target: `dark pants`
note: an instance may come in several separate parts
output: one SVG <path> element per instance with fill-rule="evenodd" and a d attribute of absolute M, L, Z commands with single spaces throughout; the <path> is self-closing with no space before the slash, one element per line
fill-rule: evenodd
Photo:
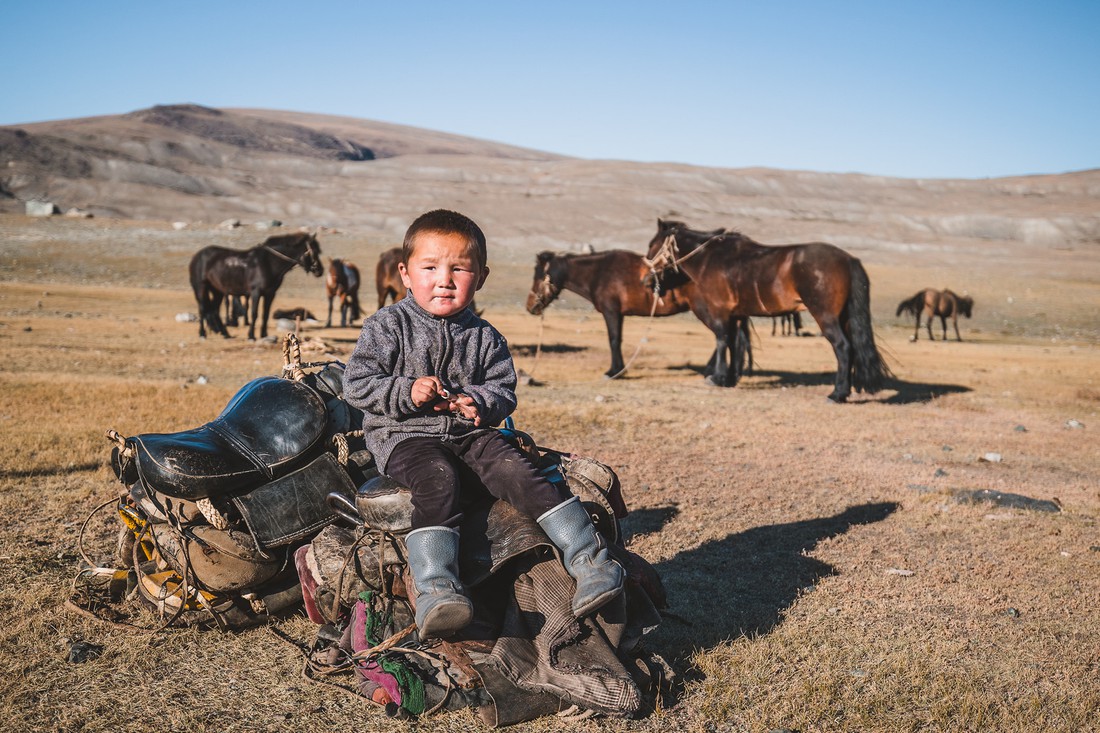
<path fill-rule="evenodd" d="M 464 501 L 475 500 L 486 492 L 494 497 L 507 501 L 521 513 L 536 518 L 572 496 L 562 483 L 560 489 L 539 473 L 528 457 L 509 443 L 496 430 L 445 441 L 434 437 L 420 437 L 405 439 L 394 448 L 387 462 L 386 474 L 411 489 L 413 507 L 412 528 L 458 525 Z"/>

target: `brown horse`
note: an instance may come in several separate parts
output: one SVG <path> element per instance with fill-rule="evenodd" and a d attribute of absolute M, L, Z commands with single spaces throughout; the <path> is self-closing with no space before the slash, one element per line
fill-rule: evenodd
<path fill-rule="evenodd" d="M 649 271 L 642 256 L 628 250 L 610 250 L 592 254 L 557 253 L 546 251 L 537 254 L 533 283 L 525 305 L 529 313 L 539 316 L 565 289 L 573 292 L 592 303 L 605 320 L 611 353 L 611 366 L 604 375 L 613 379 L 625 371 L 621 348 L 623 316 L 669 316 L 696 308 L 694 302 L 698 297 L 694 283 L 688 282 L 679 287 L 667 290 L 655 303 L 655 293 L 642 282 Z M 751 344 L 748 331 L 748 319 L 744 319 L 739 333 L 744 336 L 734 346 L 734 367 L 740 375 L 746 363 L 751 367 Z M 716 360 L 712 355 L 708 370 Z"/>
<path fill-rule="evenodd" d="M 335 258 L 330 261 L 329 268 L 326 277 L 326 291 L 328 302 L 328 315 L 325 327 L 332 327 L 333 300 L 339 297 L 340 307 L 340 326 L 345 328 L 349 323 L 349 316 L 352 326 L 361 318 L 361 312 L 358 294 L 360 283 L 360 273 L 358 267 L 351 262 Z"/>
<path fill-rule="evenodd" d="M 838 365 L 831 401 L 845 402 L 853 389 L 875 394 L 891 374 L 875 346 L 869 307 L 869 280 L 860 261 L 835 246 L 823 243 L 765 246 L 740 233 L 723 230 L 704 232 L 690 230 L 682 222 L 658 220 L 658 230 L 648 247 L 647 261 L 659 281 L 675 283 L 678 277 L 695 281 L 707 312 L 705 321 L 715 334 L 718 344 L 718 363 L 708 382 L 723 386 L 737 383 L 728 381 L 723 347 L 737 330 L 733 319 L 749 316 L 770 316 L 806 308 L 834 349 Z"/>
<path fill-rule="evenodd" d="M 933 340 L 932 323 L 934 317 L 940 317 L 943 340 L 947 340 L 946 319 L 951 317 L 957 340 L 961 342 L 957 321 L 959 313 L 968 318 L 972 316 L 973 300 L 970 296 L 959 296 L 948 289 L 941 291 L 927 287 L 910 298 L 899 303 L 896 314 L 899 317 L 904 311 L 916 317 L 916 325 L 912 341 L 918 340 L 922 312 L 927 316 L 926 326 L 929 340 Z"/>
<path fill-rule="evenodd" d="M 402 257 L 402 247 L 395 247 L 384 251 L 380 256 L 376 268 L 376 285 L 378 297 L 378 308 L 380 309 L 386 305 L 386 301 L 391 298 L 395 303 L 403 299 L 408 292 L 401 279 L 398 267 Z"/>
<path fill-rule="evenodd" d="M 323 273 L 319 243 L 312 233 L 296 233 L 269 237 L 261 244 L 247 250 L 239 250 L 213 245 L 205 247 L 193 256 L 189 265 L 190 281 L 198 304 L 201 339 L 206 337 L 206 324 L 215 333 L 228 337 L 228 333 L 220 315 L 222 300 L 227 296 L 248 296 L 251 314 L 249 325 L 248 340 L 254 340 L 258 313 L 262 301 L 261 339 L 267 337 L 267 323 L 273 299 L 287 272 L 297 265 L 319 278 Z"/>

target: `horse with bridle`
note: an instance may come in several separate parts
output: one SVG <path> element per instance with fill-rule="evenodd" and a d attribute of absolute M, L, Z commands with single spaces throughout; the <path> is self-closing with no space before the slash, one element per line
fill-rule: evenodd
<path fill-rule="evenodd" d="M 532 285 L 526 303 L 527 312 L 539 316 L 564 290 L 568 290 L 591 302 L 605 320 L 611 354 L 611 364 L 605 375 L 614 379 L 626 370 L 621 348 L 624 316 L 642 316 L 661 317 L 674 315 L 692 309 L 698 316 L 697 287 L 691 281 L 667 290 L 659 296 L 644 284 L 644 280 L 649 271 L 642 256 L 627 250 L 616 249 L 590 254 L 542 252 L 537 255 Z M 748 331 L 748 319 L 744 319 L 740 326 L 744 338 L 736 343 L 732 362 L 739 375 L 747 364 L 751 367 L 751 344 Z M 708 368 L 716 361 L 712 355 Z"/>
<path fill-rule="evenodd" d="M 324 273 L 319 242 L 312 233 L 296 233 L 272 236 L 259 245 L 247 250 L 240 250 L 214 245 L 204 247 L 192 257 L 189 267 L 191 285 L 198 304 L 200 337 L 205 339 L 207 324 L 212 332 L 228 337 L 228 332 L 220 316 L 221 303 L 226 296 L 248 296 L 251 315 L 249 325 L 248 340 L 255 340 L 255 328 L 262 303 L 262 317 L 259 321 L 261 338 L 267 337 L 267 323 L 273 299 L 285 276 L 294 266 L 300 266 L 312 275 L 319 277 Z"/>
<path fill-rule="evenodd" d="M 333 301 L 338 298 L 340 305 L 340 327 L 346 327 L 350 321 L 353 325 L 360 319 L 361 315 L 358 293 L 360 285 L 360 271 L 354 263 L 334 257 L 330 262 L 326 277 L 326 291 L 328 302 L 328 315 L 325 327 L 332 327 Z"/>
<path fill-rule="evenodd" d="M 946 319 L 951 317 L 957 340 L 962 342 L 957 323 L 959 314 L 971 318 L 974 300 L 968 296 L 960 296 L 948 289 L 941 291 L 931 288 L 927 288 L 918 292 L 914 296 L 899 303 L 896 315 L 901 316 L 904 312 L 916 317 L 916 323 L 912 341 L 918 340 L 922 314 L 926 315 L 926 324 L 929 340 L 933 340 L 932 323 L 934 317 L 941 318 L 942 340 L 947 340 Z"/>
<path fill-rule="evenodd" d="M 823 242 L 774 246 L 763 245 L 738 232 L 725 230 L 695 231 L 681 222 L 658 220 L 658 230 L 648 246 L 646 262 L 659 282 L 677 285 L 688 278 L 696 284 L 706 315 L 704 321 L 716 335 L 718 364 L 707 382 L 721 386 L 736 385 L 736 375 L 731 381 L 724 357 L 725 348 L 737 334 L 736 318 L 777 315 L 802 309 L 808 310 L 833 348 L 838 366 L 831 401 L 845 402 L 853 390 L 877 393 L 891 374 L 875 345 L 869 305 L 869 279 L 860 261 L 843 250 Z"/>

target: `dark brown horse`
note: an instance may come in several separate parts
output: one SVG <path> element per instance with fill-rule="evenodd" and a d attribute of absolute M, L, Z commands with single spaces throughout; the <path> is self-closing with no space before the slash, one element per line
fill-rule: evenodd
<path fill-rule="evenodd" d="M 932 323 L 934 317 L 940 317 L 943 340 L 947 340 L 946 319 L 951 317 L 957 340 L 961 342 L 957 321 L 960 314 L 968 318 L 972 316 L 973 300 L 970 296 L 959 296 L 948 289 L 941 291 L 929 287 L 898 304 L 896 315 L 900 316 L 904 311 L 917 318 L 912 342 L 918 340 L 922 313 L 927 317 L 926 325 L 929 340 L 933 340 Z"/>
<path fill-rule="evenodd" d="M 361 315 L 358 293 L 360 285 L 360 273 L 358 268 L 354 263 L 339 259 L 332 259 L 326 275 L 326 291 L 328 302 L 328 315 L 325 327 L 332 327 L 333 300 L 338 297 L 340 304 L 340 327 L 349 326 L 349 317 L 352 326 L 360 319 Z"/>
<path fill-rule="evenodd" d="M 655 293 L 642 282 L 649 271 L 642 256 L 628 250 L 610 250 L 592 254 L 557 253 L 546 251 L 537 254 L 532 287 L 525 304 L 529 314 L 540 315 L 565 289 L 573 292 L 592 303 L 605 320 L 611 353 L 611 366 L 604 374 L 612 379 L 626 370 L 621 349 L 623 316 L 671 316 L 695 308 L 693 304 L 698 297 L 694 283 L 686 282 L 680 287 L 667 289 L 654 305 Z M 748 331 L 748 319 L 743 319 L 740 333 L 744 336 L 734 346 L 734 366 L 740 375 L 747 361 L 751 368 L 751 344 Z M 708 368 L 716 361 L 712 355 Z"/>
<path fill-rule="evenodd" d="M 261 244 L 247 250 L 239 250 L 213 245 L 203 248 L 192 257 L 189 267 L 190 280 L 199 308 L 200 338 L 206 338 L 206 324 L 215 333 L 228 337 L 228 332 L 220 316 L 222 300 L 227 296 L 248 296 L 251 313 L 248 336 L 249 340 L 254 340 L 259 308 L 262 302 L 261 339 L 267 336 L 267 323 L 273 299 L 287 272 L 299 265 L 309 273 L 319 277 L 324 273 L 320 257 L 320 245 L 312 233 L 296 233 L 270 237 Z"/>
<path fill-rule="evenodd" d="M 398 267 L 402 257 L 402 247 L 394 247 L 381 253 L 376 268 L 376 285 L 378 297 L 378 308 L 380 309 L 386 305 L 387 300 L 391 298 L 395 303 L 403 299 L 408 292 L 401 279 Z"/>
<path fill-rule="evenodd" d="M 649 244 L 647 259 L 659 281 L 675 283 L 678 277 L 695 281 L 707 312 L 704 322 L 716 333 L 718 364 L 708 381 L 721 386 L 736 384 L 736 379 L 729 381 L 723 348 L 736 332 L 735 318 L 776 315 L 806 308 L 834 349 L 838 365 L 834 388 L 828 398 L 843 403 L 853 390 L 877 393 L 891 374 L 874 344 L 869 305 L 869 280 L 860 261 L 835 246 L 823 243 L 765 246 L 740 233 L 723 230 L 705 232 L 690 230 L 682 222 L 658 220 L 658 231 Z"/>

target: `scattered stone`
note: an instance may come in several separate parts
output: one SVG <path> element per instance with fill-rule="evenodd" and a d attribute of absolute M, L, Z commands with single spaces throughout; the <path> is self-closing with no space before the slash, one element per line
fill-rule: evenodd
<path fill-rule="evenodd" d="M 75 640 L 70 643 L 67 659 L 70 663 L 81 663 L 98 658 L 102 655 L 103 649 L 101 645 L 94 644 L 80 640 Z"/>
<path fill-rule="evenodd" d="M 204 385 L 208 383 L 208 378 L 204 375 L 199 375 L 195 380 L 196 384 Z"/>
<path fill-rule="evenodd" d="M 29 216 L 41 217 L 52 216 L 60 213 L 58 206 L 52 202 L 44 201 L 27 201 L 25 204 L 25 213 Z"/>
<path fill-rule="evenodd" d="M 922 484 L 909 484 L 906 486 L 910 489 L 915 490 L 919 492 L 924 493 L 932 492 L 934 490 L 932 488 L 926 485 Z"/>
<path fill-rule="evenodd" d="M 1002 459 L 1002 455 L 1000 453 L 992 452 L 988 452 L 983 456 L 979 458 L 979 462 L 1001 463 Z"/>
<path fill-rule="evenodd" d="M 93 213 L 76 207 L 72 207 L 65 211 L 64 216 L 72 218 L 84 218 L 89 219 L 94 217 Z"/>
<path fill-rule="evenodd" d="M 934 478 L 938 478 L 949 475 L 946 471 L 941 468 L 937 468 L 934 474 Z"/>
<path fill-rule="evenodd" d="M 240 227 L 241 223 L 239 219 L 227 219 L 218 224 L 218 228 L 225 229 L 235 229 Z"/>
<path fill-rule="evenodd" d="M 1040 500 L 1017 494 L 983 489 L 981 490 L 964 490 L 956 493 L 956 502 L 961 503 L 989 503 L 1003 507 L 1046 512 L 1061 512 L 1061 507 L 1057 501 Z"/>
<path fill-rule="evenodd" d="M 198 320 L 198 317 L 194 314 L 187 312 L 176 314 L 175 321 L 183 323 L 186 322 L 194 322 Z"/>
<path fill-rule="evenodd" d="M 281 227 L 283 223 L 281 220 L 274 220 L 260 221 L 255 222 L 254 227 L 260 230 L 264 230 Z"/>
<path fill-rule="evenodd" d="M 1019 424 L 1015 426 L 1014 430 L 1017 432 L 1028 432 L 1027 428 L 1023 425 Z"/>
<path fill-rule="evenodd" d="M 1015 608 L 1009 607 L 1005 612 L 1006 615 L 1015 618 L 1019 618 L 1021 614 L 1019 610 Z"/>
<path fill-rule="evenodd" d="M 542 383 L 534 379 L 533 376 L 527 373 L 520 368 L 517 372 L 517 381 L 520 386 L 541 386 Z"/>
<path fill-rule="evenodd" d="M 32 327 L 31 326 L 27 326 L 23 328 L 24 333 L 25 332 L 30 332 L 32 331 Z"/>
<path fill-rule="evenodd" d="M 1075 419 L 1070 419 L 1066 421 L 1065 426 L 1070 429 L 1082 429 L 1085 427 L 1084 424 Z"/>
<path fill-rule="evenodd" d="M 177 231 L 178 231 L 188 228 L 188 222 L 182 221 L 176 221 L 172 223 L 172 228 Z"/>
<path fill-rule="evenodd" d="M 915 574 L 913 570 L 894 568 L 890 568 L 885 571 L 887 575 L 888 574 L 901 576 L 906 577 L 912 576 Z"/>
<path fill-rule="evenodd" d="M 951 452 L 953 451 L 953 447 L 948 445 L 944 445 L 941 449 L 945 452 Z"/>

